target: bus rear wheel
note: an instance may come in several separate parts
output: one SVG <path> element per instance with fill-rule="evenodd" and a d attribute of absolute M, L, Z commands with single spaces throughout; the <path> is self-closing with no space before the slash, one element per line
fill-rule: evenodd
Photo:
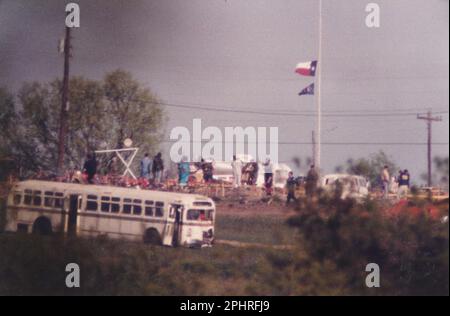
<path fill-rule="evenodd" d="M 152 228 L 145 230 L 144 239 L 143 237 L 144 241 L 145 244 L 160 245 L 162 244 L 162 241 L 159 233 L 156 229 Z"/>
<path fill-rule="evenodd" d="M 36 219 L 33 225 L 32 231 L 34 234 L 45 235 L 51 235 L 52 233 L 52 228 L 51 223 L 49 219 L 45 217 L 40 217 Z"/>

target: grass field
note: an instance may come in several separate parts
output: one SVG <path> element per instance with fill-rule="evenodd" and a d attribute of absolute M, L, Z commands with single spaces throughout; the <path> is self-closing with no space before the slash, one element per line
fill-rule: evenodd
<path fill-rule="evenodd" d="M 232 240 L 249 243 L 260 243 L 270 245 L 288 245 L 293 243 L 293 240 L 297 234 L 297 231 L 287 225 L 286 224 L 286 217 L 282 217 L 274 215 L 262 215 L 242 216 L 234 214 L 222 214 L 218 213 L 216 220 L 216 238 L 220 240 Z"/>

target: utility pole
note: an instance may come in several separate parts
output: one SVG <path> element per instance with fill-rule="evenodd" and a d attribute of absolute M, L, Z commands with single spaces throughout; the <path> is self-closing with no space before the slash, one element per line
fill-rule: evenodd
<path fill-rule="evenodd" d="M 313 129 L 312 134 L 312 159 L 313 163 L 316 163 L 316 148 L 317 144 L 316 143 L 315 132 Z"/>
<path fill-rule="evenodd" d="M 429 110 L 426 116 L 421 115 L 417 115 L 417 119 L 424 120 L 425 120 L 427 124 L 428 136 L 427 148 L 428 164 L 428 186 L 431 187 L 432 185 L 432 132 L 432 123 L 434 122 L 438 122 L 442 121 L 442 117 L 433 117 L 432 114 L 431 110 Z"/>
<path fill-rule="evenodd" d="M 64 73 L 62 91 L 61 109 L 60 116 L 60 123 L 58 141 L 58 155 L 57 168 L 58 174 L 60 177 L 63 173 L 64 164 L 65 144 L 67 136 L 67 125 L 69 105 L 69 63 L 71 46 L 70 45 L 70 27 L 66 26 L 64 44 Z"/>
<path fill-rule="evenodd" d="M 314 162 L 316 170 L 320 171 L 321 167 L 321 135 L 322 115 L 321 100 L 322 78 L 322 35 L 323 31 L 322 12 L 322 0 L 319 0 L 319 37 L 318 60 L 318 66 L 317 73 L 318 71 L 317 86 L 317 114 L 316 121 L 315 146 Z"/>

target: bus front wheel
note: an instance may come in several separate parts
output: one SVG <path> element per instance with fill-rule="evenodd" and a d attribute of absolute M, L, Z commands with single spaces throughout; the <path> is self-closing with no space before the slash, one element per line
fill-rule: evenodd
<path fill-rule="evenodd" d="M 145 244 L 160 245 L 162 244 L 162 241 L 159 233 L 156 229 L 152 228 L 148 229 L 147 229 L 144 235 L 144 242 Z"/>

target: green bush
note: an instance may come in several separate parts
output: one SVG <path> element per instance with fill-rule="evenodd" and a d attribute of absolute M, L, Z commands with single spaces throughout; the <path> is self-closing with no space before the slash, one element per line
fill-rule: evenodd
<path fill-rule="evenodd" d="M 448 295 L 448 272 L 449 230 L 448 223 L 444 224 L 425 216 L 412 215 L 404 213 L 395 217 L 386 215 L 382 206 L 370 200 L 360 205 L 351 200 L 341 200 L 336 198 L 331 202 L 322 200 L 316 205 L 304 206 L 299 214 L 288 221 L 290 225 L 297 228 L 301 235 L 301 244 L 306 254 L 303 263 L 308 265 L 311 270 L 313 265 L 327 272 L 309 280 L 311 286 L 316 283 L 316 288 L 329 288 L 335 280 L 342 280 L 340 294 L 354 294 L 424 295 Z M 377 263 L 381 270 L 382 285 L 380 289 L 368 289 L 365 285 L 365 266 L 369 263 Z"/>

